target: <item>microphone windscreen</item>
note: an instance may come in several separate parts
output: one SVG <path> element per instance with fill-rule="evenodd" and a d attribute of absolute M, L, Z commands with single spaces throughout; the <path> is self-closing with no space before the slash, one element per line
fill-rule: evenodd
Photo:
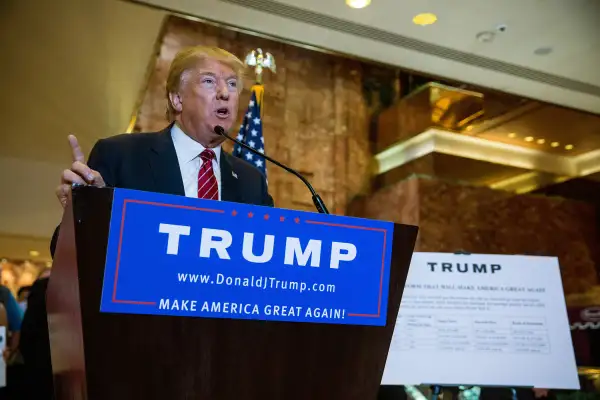
<path fill-rule="evenodd" d="M 214 132 L 218 134 L 219 135 L 224 136 L 225 133 L 224 128 L 218 125 L 217 124 L 214 128 Z"/>

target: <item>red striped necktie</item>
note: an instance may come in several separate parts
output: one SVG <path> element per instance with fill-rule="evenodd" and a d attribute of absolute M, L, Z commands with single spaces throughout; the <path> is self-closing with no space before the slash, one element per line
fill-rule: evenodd
<path fill-rule="evenodd" d="M 202 162 L 198 176 L 198 198 L 216 200 L 218 200 L 218 184 L 213 170 L 212 161 L 216 156 L 214 151 L 210 149 L 205 149 L 200 155 Z"/>

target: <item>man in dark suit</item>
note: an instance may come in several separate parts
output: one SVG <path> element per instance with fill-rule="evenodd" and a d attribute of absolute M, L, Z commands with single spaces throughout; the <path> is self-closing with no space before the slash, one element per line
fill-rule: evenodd
<path fill-rule="evenodd" d="M 219 125 L 229 132 L 236 120 L 241 89 L 244 64 L 232 54 L 219 48 L 198 46 L 179 51 L 172 63 L 166 81 L 167 109 L 166 117 L 171 122 L 163 131 L 151 133 L 123 134 L 98 141 L 92 150 L 87 162 L 75 136 L 68 136 L 74 160 L 70 168 L 63 171 L 60 184 L 55 191 L 64 208 L 73 184 L 117 187 L 193 197 L 269 206 L 273 206 L 273 199 L 268 193 L 266 179 L 262 173 L 252 165 L 222 151 L 221 146 L 225 138 L 215 133 L 214 128 Z M 51 242 L 56 243 L 58 227 Z M 50 251 L 54 254 L 54 244 Z"/>
<path fill-rule="evenodd" d="M 68 136 L 74 158 L 72 165 L 62 173 L 61 182 L 56 191 L 57 196 L 64 208 L 73 184 L 117 187 L 208 199 L 269 206 L 273 206 L 273 201 L 268 192 L 265 176 L 252 165 L 222 151 L 221 145 L 225 138 L 213 132 L 217 124 L 229 132 L 236 121 L 244 64 L 235 56 L 221 49 L 200 46 L 183 50 L 177 54 L 170 67 L 166 84 L 168 126 L 160 132 L 119 135 L 98 141 L 92 150 L 87 162 L 75 136 Z M 24 360 L 35 366 L 36 378 L 46 376 L 51 384 L 52 371 L 47 359 L 49 348 L 47 331 L 27 336 L 25 348 L 37 348 L 40 359 Z M 30 315 L 30 320 L 45 321 L 45 307 L 34 307 L 27 312 L 41 315 Z M 51 399 L 53 388 L 46 388 L 44 393 L 38 393 L 36 399 Z M 51 243 L 51 251 L 53 255 L 59 230 L 57 227 Z M 45 291 L 47 280 L 39 285 L 41 290 Z"/>
<path fill-rule="evenodd" d="M 87 164 L 75 136 L 68 136 L 73 153 L 73 165 L 63 172 L 61 184 L 55 192 L 64 207 L 72 184 L 84 184 L 125 188 L 252 204 L 272 206 L 273 201 L 267 190 L 266 179 L 258 169 L 242 160 L 225 153 L 220 147 L 225 138 L 214 132 L 215 126 L 219 125 L 229 132 L 237 118 L 239 96 L 244 65 L 239 59 L 222 49 L 205 47 L 195 47 L 179 52 L 171 64 L 166 84 L 167 102 L 167 116 L 171 123 L 162 132 L 121 135 L 98 141 L 92 150 Z"/>

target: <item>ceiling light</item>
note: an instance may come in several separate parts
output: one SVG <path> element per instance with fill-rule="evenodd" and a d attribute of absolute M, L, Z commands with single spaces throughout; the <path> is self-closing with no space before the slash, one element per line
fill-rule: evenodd
<path fill-rule="evenodd" d="M 565 149 L 567 150 L 571 150 L 575 147 L 571 144 L 569 144 L 565 146 Z"/>
<path fill-rule="evenodd" d="M 32 257 L 38 257 L 40 255 L 39 251 L 34 250 L 30 250 L 32 251 L 29 251 L 29 255 Z"/>
<path fill-rule="evenodd" d="M 532 142 L 534 139 L 533 137 L 529 136 L 524 139 L 524 140 L 528 142 Z"/>
<path fill-rule="evenodd" d="M 417 25 L 423 26 L 430 25 L 436 22 L 438 17 L 434 14 L 430 13 L 422 13 L 417 15 L 413 18 L 413 22 Z"/>
<path fill-rule="evenodd" d="M 551 147 L 558 147 L 560 145 L 559 142 L 552 142 L 551 145 Z"/>
<path fill-rule="evenodd" d="M 537 142 L 539 144 L 543 144 L 545 143 L 545 139 L 538 139 Z"/>
<path fill-rule="evenodd" d="M 346 0 L 346 3 L 349 7 L 359 9 L 367 7 L 371 2 L 371 0 Z"/>
<path fill-rule="evenodd" d="M 481 31 L 483 32 L 479 32 L 476 36 L 476 39 L 480 42 L 484 43 L 488 43 L 493 41 L 495 37 L 495 33 L 491 31 Z"/>
<path fill-rule="evenodd" d="M 508 136 L 510 138 L 514 138 L 518 135 L 515 133 L 509 133 Z"/>

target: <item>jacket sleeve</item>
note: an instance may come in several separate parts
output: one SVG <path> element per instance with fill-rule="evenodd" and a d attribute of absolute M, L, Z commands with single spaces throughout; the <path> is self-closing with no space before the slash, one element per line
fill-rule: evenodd
<path fill-rule="evenodd" d="M 116 182 L 114 170 L 111 166 L 116 155 L 108 147 L 108 142 L 105 140 L 99 140 L 92 149 L 88 158 L 87 165 L 92 169 L 99 172 L 107 186 L 115 186 Z M 50 251 L 53 259 L 60 230 L 60 225 L 58 225 L 53 234 L 50 244 Z"/>
<path fill-rule="evenodd" d="M 116 146 L 109 146 L 109 142 L 105 139 L 101 139 L 93 147 L 88 158 L 87 165 L 92 169 L 99 172 L 107 186 L 116 186 L 117 182 L 116 183 L 115 169 L 114 165 L 117 157 L 117 150 Z"/>

